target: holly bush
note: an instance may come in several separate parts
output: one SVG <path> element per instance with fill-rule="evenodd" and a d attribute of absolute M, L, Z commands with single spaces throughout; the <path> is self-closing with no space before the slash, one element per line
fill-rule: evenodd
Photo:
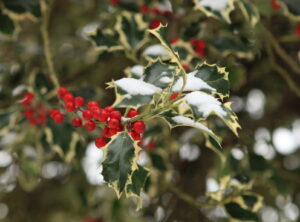
<path fill-rule="evenodd" d="M 132 222 L 177 221 L 187 222 L 210 221 L 299 221 L 300 192 L 299 176 L 300 168 L 300 121 L 299 117 L 300 77 L 300 3 L 295 0 L 64 0 L 0 0 L 0 182 L 1 186 L 0 221 L 47 222 L 76 221 L 95 222 Z"/>

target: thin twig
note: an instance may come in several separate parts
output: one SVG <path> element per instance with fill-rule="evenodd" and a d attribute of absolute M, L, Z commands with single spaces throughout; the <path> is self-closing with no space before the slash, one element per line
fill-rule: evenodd
<path fill-rule="evenodd" d="M 49 70 L 50 77 L 52 81 L 56 88 L 58 88 L 60 84 L 59 83 L 56 72 L 54 67 L 53 56 L 50 47 L 50 42 L 48 28 L 50 17 L 51 12 L 54 1 L 50 1 L 49 5 L 46 4 L 46 2 L 42 1 L 41 0 L 42 19 L 41 23 L 41 27 L 40 27 L 43 40 L 44 44 L 44 52 L 46 60 L 47 65 Z"/>

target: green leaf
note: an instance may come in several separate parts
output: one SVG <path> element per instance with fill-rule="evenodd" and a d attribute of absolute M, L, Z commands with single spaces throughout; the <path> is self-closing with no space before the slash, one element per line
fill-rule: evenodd
<path fill-rule="evenodd" d="M 35 92 L 37 92 L 41 95 L 44 96 L 50 92 L 50 91 L 54 89 L 54 88 L 53 84 L 49 80 L 45 74 L 45 73 L 40 72 L 36 72 L 34 76 L 33 85 Z"/>
<path fill-rule="evenodd" d="M 2 0 L 3 3 L 5 7 L 6 8 L 11 11 L 17 14 L 22 14 L 29 13 L 35 16 L 36 17 L 40 17 L 41 15 L 40 4 L 38 0 Z"/>
<path fill-rule="evenodd" d="M 138 165 L 138 169 L 134 171 L 131 178 L 132 182 L 132 183 L 127 185 L 127 194 L 131 195 L 130 194 L 132 193 L 138 196 L 139 196 L 144 187 L 146 181 L 149 175 L 149 171 L 144 168 L 145 167 L 139 166 Z"/>
<path fill-rule="evenodd" d="M 9 132 L 10 129 L 14 127 L 15 127 L 16 121 L 17 121 L 16 117 L 16 113 L 14 112 L 8 112 L 6 113 L 0 113 L 0 136 L 4 135 Z"/>
<path fill-rule="evenodd" d="M 216 4 L 212 1 L 211 5 L 207 4 L 209 3 L 209 1 L 205 1 L 206 5 L 201 2 L 205 2 L 202 0 L 194 0 L 194 4 L 195 4 L 194 10 L 199 10 L 209 17 L 213 17 L 224 21 L 228 23 L 231 23 L 230 17 L 230 13 L 235 9 L 234 5 L 234 1 L 236 0 L 230 0 L 226 1 L 226 4 Z"/>
<path fill-rule="evenodd" d="M 95 32 L 88 33 L 88 36 L 92 43 L 96 48 L 99 52 L 106 51 L 110 52 L 124 49 L 123 46 L 120 45 L 119 41 L 119 37 L 118 33 L 114 32 L 110 30 L 102 30 L 99 28 L 94 31 Z"/>
<path fill-rule="evenodd" d="M 211 65 L 204 63 L 196 67 L 196 70 L 192 72 L 187 74 L 187 81 L 183 91 L 189 91 L 200 90 L 211 93 L 218 94 L 222 99 L 229 96 L 229 89 L 228 72 L 226 72 L 225 68 L 221 68 L 216 65 Z M 183 82 L 182 77 L 173 83 L 172 91 L 178 91 L 182 88 Z"/>
<path fill-rule="evenodd" d="M 160 154 L 151 152 L 150 154 L 149 152 L 152 163 L 153 167 L 161 171 L 166 171 L 167 169 L 167 167 L 163 158 Z"/>
<path fill-rule="evenodd" d="M 196 91 L 189 93 L 182 99 L 188 103 L 193 113 L 193 115 L 196 121 L 203 120 L 205 120 L 208 116 L 213 115 L 215 115 L 222 119 L 229 128 L 237 135 L 237 129 L 241 127 L 240 126 L 237 121 L 237 117 L 233 111 L 231 110 L 230 105 L 232 103 L 227 103 L 223 104 L 214 97 L 213 96 L 203 92 L 199 91 Z"/>
<path fill-rule="evenodd" d="M 294 20 L 299 22 L 300 20 L 300 8 L 299 1 L 297 0 L 283 0 L 278 2 L 283 2 L 286 4 L 281 4 L 282 8 L 283 8 L 284 14 L 285 14 L 290 18 Z"/>
<path fill-rule="evenodd" d="M 138 107 L 138 106 L 152 103 L 153 98 L 155 93 L 159 93 L 163 90 L 154 85 L 147 83 L 142 80 L 130 78 L 122 78 L 122 79 L 109 83 L 109 87 L 115 87 L 116 99 L 113 106 L 120 107 L 127 107 L 129 106 L 134 107 Z"/>
<path fill-rule="evenodd" d="M 14 22 L 9 16 L 5 14 L 0 10 L 0 33 L 8 36 L 13 36 L 16 31 L 16 26 Z"/>
<path fill-rule="evenodd" d="M 243 15 L 248 22 L 253 26 L 255 26 L 258 22 L 260 20 L 260 16 L 258 10 L 254 4 L 250 1 L 244 0 L 239 0 L 241 1 L 237 1 L 241 10 Z"/>
<path fill-rule="evenodd" d="M 143 77 L 142 77 L 145 82 L 152 84 L 160 88 L 165 88 L 169 86 L 172 83 L 177 71 L 176 67 L 165 64 L 159 59 L 150 62 L 144 71 Z"/>
<path fill-rule="evenodd" d="M 122 132 L 114 136 L 110 142 L 105 148 L 106 154 L 104 162 L 102 163 L 103 167 L 102 173 L 104 177 L 105 181 L 109 183 L 109 185 L 113 187 L 118 195 L 118 197 L 122 193 L 126 186 L 126 184 L 130 182 L 132 174 L 134 170 L 137 166 L 135 160 L 137 150 L 135 142 L 132 139 L 127 132 Z"/>
<path fill-rule="evenodd" d="M 254 213 L 250 211 L 244 209 L 238 204 L 234 202 L 229 202 L 230 203 L 226 203 L 224 206 L 227 212 L 230 216 L 231 217 L 238 220 L 243 221 L 258 221 L 258 216 Z"/>
<path fill-rule="evenodd" d="M 115 28 L 119 35 L 119 40 L 122 45 L 127 49 L 132 50 L 137 50 L 146 42 L 145 33 L 146 29 L 148 28 L 148 24 L 143 20 L 143 18 L 142 14 L 135 14 L 124 11 L 121 15 L 117 17 L 117 22 Z"/>

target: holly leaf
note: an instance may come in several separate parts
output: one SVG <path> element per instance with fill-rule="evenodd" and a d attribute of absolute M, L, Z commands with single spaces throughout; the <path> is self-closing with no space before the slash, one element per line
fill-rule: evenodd
<path fill-rule="evenodd" d="M 240 126 L 237 121 L 237 117 L 230 107 L 230 103 L 227 103 L 223 104 L 213 96 L 203 92 L 199 91 L 196 91 L 189 93 L 182 99 L 187 102 L 191 109 L 195 120 L 197 121 L 201 120 L 205 120 L 208 116 L 213 115 L 215 115 L 222 119 L 229 128 L 237 135 L 237 129 L 241 127 Z"/>
<path fill-rule="evenodd" d="M 225 0 L 219 1 L 216 3 L 215 1 L 205 0 L 194 0 L 194 5 L 195 3 L 194 10 L 198 10 L 204 13 L 206 16 L 211 17 L 222 20 L 228 23 L 231 23 L 230 14 L 235 8 L 234 5 L 234 0 Z"/>
<path fill-rule="evenodd" d="M 96 49 L 97 51 L 101 52 L 106 51 L 110 52 L 124 49 L 124 47 L 120 45 L 119 41 L 119 37 L 118 33 L 112 31 L 107 29 L 106 30 L 102 30 L 99 28 L 98 28 L 93 31 L 87 34 L 88 37 Z"/>
<path fill-rule="evenodd" d="M 105 157 L 103 163 L 102 162 L 103 169 L 102 173 L 106 182 L 112 187 L 113 187 L 119 197 L 126 187 L 126 185 L 130 183 L 134 170 L 137 169 L 136 159 L 137 153 L 140 149 L 132 139 L 127 132 L 121 132 L 114 136 L 110 142 L 103 149 L 105 153 Z M 131 189 L 135 189 L 132 186 Z"/>
<path fill-rule="evenodd" d="M 145 33 L 146 29 L 148 28 L 148 24 L 143 20 L 143 18 L 142 14 L 128 13 L 130 12 L 123 11 L 121 15 L 117 17 L 117 21 L 115 26 L 115 30 L 118 32 L 119 36 L 119 40 L 122 46 L 129 50 L 137 50 L 146 42 Z"/>
<path fill-rule="evenodd" d="M 0 34 L 4 35 L 5 36 L 11 37 L 15 35 L 17 31 L 17 28 L 15 23 L 9 16 L 5 14 L 0 10 Z"/>
<path fill-rule="evenodd" d="M 229 96 L 229 89 L 228 72 L 226 72 L 225 68 L 221 68 L 216 65 L 211 65 L 204 63 L 196 67 L 194 71 L 187 74 L 186 85 L 185 83 L 184 91 L 196 91 L 200 90 L 206 92 L 219 95 L 222 99 Z M 182 78 L 178 78 L 174 83 L 172 87 L 172 91 L 176 92 L 180 91 L 183 85 L 183 81 Z"/>
<path fill-rule="evenodd" d="M 283 1 L 279 1 L 282 8 L 283 8 L 284 14 L 295 21 L 300 21 L 300 10 L 299 1 L 295 0 L 281 0 Z M 283 2 L 285 3 L 280 3 Z"/>
<path fill-rule="evenodd" d="M 243 15 L 247 21 L 252 25 L 250 26 L 255 26 L 258 22 L 260 19 L 259 11 L 258 10 L 254 4 L 250 1 L 242 0 L 237 2 L 241 10 Z"/>
<path fill-rule="evenodd" d="M 143 80 L 131 78 L 123 78 L 116 81 L 114 81 L 108 84 L 110 88 L 115 88 L 116 98 L 116 99 L 113 106 L 120 107 L 126 107 L 130 106 L 133 107 L 137 107 L 143 105 L 152 103 L 153 99 L 155 93 L 159 93 L 163 90 L 162 89 L 157 87 L 154 85 L 143 81 Z"/>
<path fill-rule="evenodd" d="M 176 67 L 163 63 L 160 59 L 156 59 L 158 60 L 152 60 L 145 69 L 142 77 L 145 82 L 152 84 L 160 88 L 165 88 L 169 86 L 173 81 L 177 71 Z"/>
<path fill-rule="evenodd" d="M 38 0 L 2 0 L 3 4 L 4 4 L 5 8 L 14 13 L 20 15 L 28 13 L 34 16 L 35 17 L 41 17 L 41 11 L 40 4 Z"/>
<path fill-rule="evenodd" d="M 229 202 L 224 205 L 226 211 L 229 215 L 231 217 L 240 221 L 258 221 L 259 219 L 256 213 L 252 212 L 241 207 L 238 203 L 234 202 Z"/>

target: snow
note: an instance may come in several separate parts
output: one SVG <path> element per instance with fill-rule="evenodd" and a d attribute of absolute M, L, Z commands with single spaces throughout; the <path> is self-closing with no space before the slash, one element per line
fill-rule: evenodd
<path fill-rule="evenodd" d="M 215 112 L 218 116 L 226 116 L 226 113 L 221 106 L 221 104 L 217 99 L 210 95 L 202 92 L 196 91 L 198 92 L 193 92 L 186 95 L 184 98 L 188 103 L 189 104 L 194 106 L 197 107 L 199 112 L 203 114 L 204 118 L 205 117 L 209 116 L 211 112 Z"/>
<path fill-rule="evenodd" d="M 115 84 L 130 95 L 152 95 L 156 92 L 160 92 L 163 90 L 151 84 L 145 82 L 141 80 L 130 78 L 123 78 L 121 79 L 116 81 Z"/>
<path fill-rule="evenodd" d="M 157 44 L 150 46 L 144 50 L 143 55 L 152 56 L 159 56 L 164 57 L 169 56 L 169 54 L 167 50 L 161 45 L 160 44 Z"/>
<path fill-rule="evenodd" d="M 197 71 L 193 71 L 193 72 L 187 74 L 187 79 L 184 91 L 191 91 L 205 89 L 216 91 L 216 89 L 210 86 L 205 82 L 201 79 L 195 76 L 197 73 Z M 171 90 L 175 92 L 180 90 L 183 84 L 183 77 L 179 78 L 173 86 Z"/>
<path fill-rule="evenodd" d="M 159 81 L 163 83 L 169 83 L 173 80 L 172 79 L 166 76 L 162 77 Z"/>
<path fill-rule="evenodd" d="M 175 122 L 179 124 L 183 124 L 184 125 L 196 127 L 198 128 L 209 132 L 211 133 L 213 132 L 204 125 L 200 123 L 196 122 L 191 119 L 187 117 L 181 116 L 176 116 L 171 118 L 171 119 Z"/>
<path fill-rule="evenodd" d="M 224 10 L 227 6 L 229 0 L 199 0 L 198 5 L 198 6 L 203 7 L 208 7 L 215 11 L 219 11 Z"/>
<path fill-rule="evenodd" d="M 169 0 L 165 0 L 161 2 L 159 2 L 156 4 L 156 8 L 160 10 L 161 11 L 167 11 L 172 12 L 173 10 L 172 11 L 172 6 Z"/>
<path fill-rule="evenodd" d="M 136 65 L 132 67 L 131 67 L 130 71 L 135 75 L 141 77 L 143 75 L 144 67 L 141 65 Z"/>

